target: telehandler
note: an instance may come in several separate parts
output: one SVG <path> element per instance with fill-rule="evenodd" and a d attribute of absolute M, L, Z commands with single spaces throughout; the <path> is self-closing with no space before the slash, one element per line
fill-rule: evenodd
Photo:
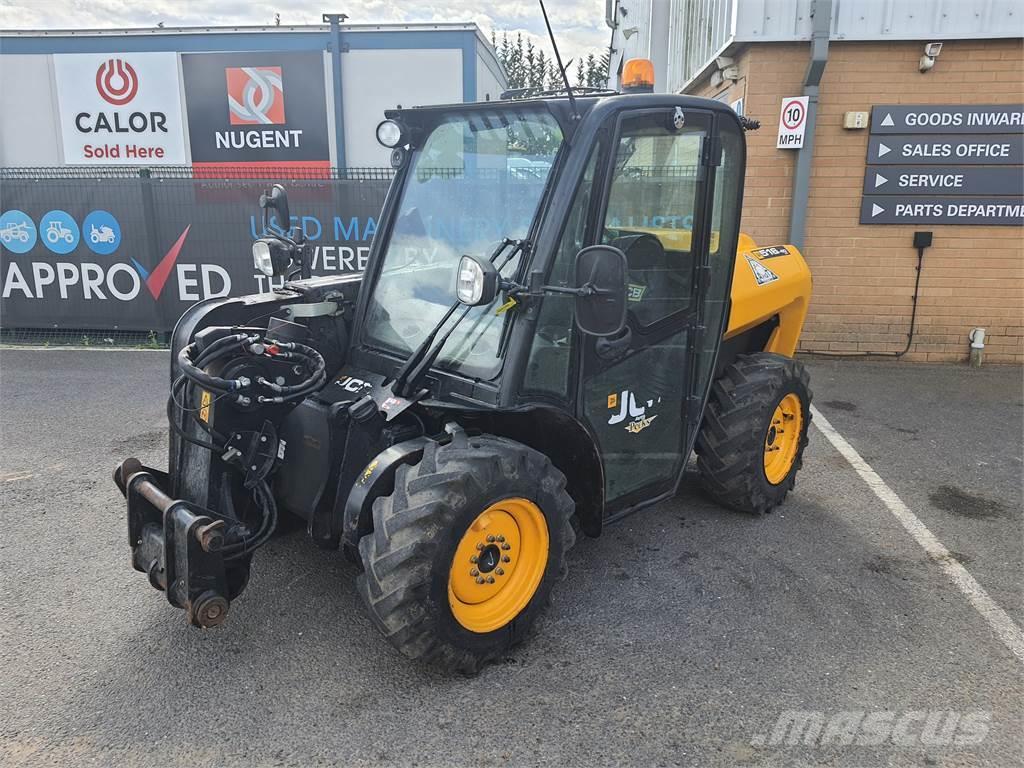
<path fill-rule="evenodd" d="M 167 473 L 127 458 L 114 473 L 125 498 L 133 565 L 199 628 L 220 625 L 247 583 L 253 554 L 284 524 L 299 522 L 320 547 L 339 549 L 360 568 L 356 584 L 373 622 L 402 654 L 450 670 L 474 672 L 524 638 L 547 603 L 578 532 L 596 538 L 612 521 L 676 495 L 691 453 L 708 494 L 731 509 L 760 515 L 780 504 L 793 486 L 807 440 L 811 394 L 803 366 L 792 359 L 810 299 L 810 271 L 793 245 L 759 247 L 739 230 L 745 163 L 743 120 L 721 102 L 669 94 L 572 90 L 488 102 L 389 110 L 376 132 L 395 169 L 364 274 L 310 278 L 308 244 L 292 228 L 286 193 L 279 185 L 261 197 L 266 236 L 253 243 L 254 266 L 269 276 L 284 276 L 283 287 L 268 293 L 203 301 L 186 310 L 173 332 L 168 418 L 171 430 Z"/>

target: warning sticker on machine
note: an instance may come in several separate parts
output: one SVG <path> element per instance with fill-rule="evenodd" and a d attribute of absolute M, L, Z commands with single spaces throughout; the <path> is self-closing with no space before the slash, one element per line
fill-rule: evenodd
<path fill-rule="evenodd" d="M 764 285 L 775 281 L 779 279 L 778 275 L 758 261 L 750 256 L 745 255 L 745 258 L 753 273 L 755 280 L 758 285 Z"/>
<path fill-rule="evenodd" d="M 789 255 L 788 249 L 784 246 L 773 246 L 769 247 L 750 250 L 750 254 L 760 259 L 766 259 L 780 256 Z"/>

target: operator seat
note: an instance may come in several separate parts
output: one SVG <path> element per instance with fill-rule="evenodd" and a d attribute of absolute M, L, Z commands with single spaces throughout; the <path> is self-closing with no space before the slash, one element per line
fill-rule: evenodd
<path fill-rule="evenodd" d="M 668 253 L 658 238 L 648 233 L 629 233 L 613 238 L 609 244 L 625 253 L 628 267 L 628 308 L 642 325 L 647 325 L 671 313 L 680 299 L 680 289 L 673 277 L 675 269 L 671 263 Z"/>

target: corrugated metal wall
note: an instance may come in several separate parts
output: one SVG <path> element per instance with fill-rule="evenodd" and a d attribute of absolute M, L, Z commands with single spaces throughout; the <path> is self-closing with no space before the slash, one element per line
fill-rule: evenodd
<path fill-rule="evenodd" d="M 670 0 L 669 27 L 667 31 L 667 90 L 676 91 L 729 41 L 732 34 L 732 20 L 735 0 Z M 745 0 L 754 4 L 764 5 L 763 0 Z"/>
<path fill-rule="evenodd" d="M 758 42 L 810 40 L 812 27 L 812 0 L 652 0 L 669 5 L 667 29 L 649 25 L 651 0 L 619 0 L 618 7 L 627 9 L 626 16 L 619 16 L 614 45 L 625 57 L 646 56 L 658 60 L 660 51 L 665 53 L 665 89 L 675 91 L 698 72 L 729 42 Z M 833 0 L 832 40 L 937 40 L 1024 37 L 1024 4 L 1019 0 Z M 640 27 L 628 42 L 622 38 L 622 29 Z"/>

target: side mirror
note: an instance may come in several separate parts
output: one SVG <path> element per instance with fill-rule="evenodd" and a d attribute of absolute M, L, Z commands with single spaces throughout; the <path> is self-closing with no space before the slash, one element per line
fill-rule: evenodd
<path fill-rule="evenodd" d="M 290 212 L 287 195 L 284 188 L 281 184 L 275 184 L 272 188 L 270 194 L 264 193 L 260 195 L 259 204 L 264 213 L 264 218 L 268 208 L 276 211 L 279 224 L 286 236 L 291 230 Z M 266 220 L 264 220 L 264 230 L 266 230 Z"/>
<path fill-rule="evenodd" d="M 628 270 L 626 257 L 620 249 L 605 245 L 596 245 L 585 248 L 578 253 L 575 263 L 575 281 L 576 285 L 575 316 L 577 325 L 585 334 L 602 337 L 619 333 L 625 324 L 627 304 L 627 278 Z"/>

